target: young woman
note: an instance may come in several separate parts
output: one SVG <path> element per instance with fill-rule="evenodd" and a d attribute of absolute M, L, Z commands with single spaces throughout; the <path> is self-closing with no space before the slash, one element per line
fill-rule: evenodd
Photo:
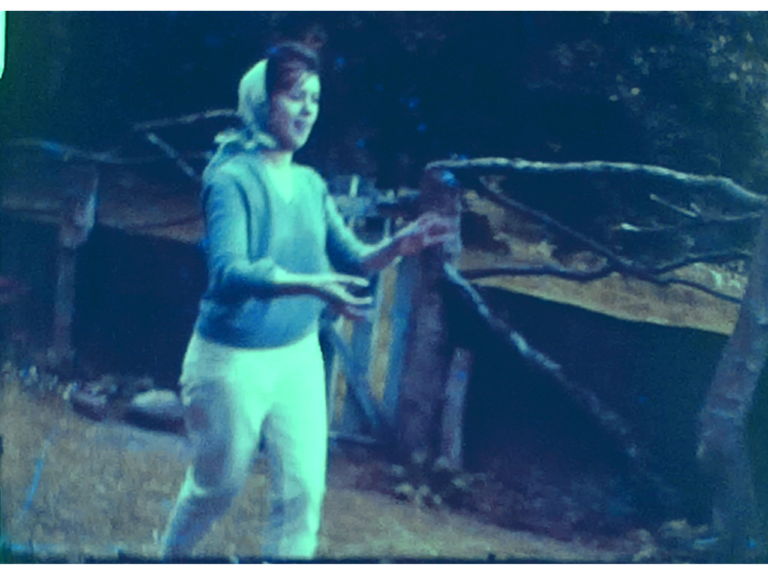
<path fill-rule="evenodd" d="M 312 558 L 316 549 L 325 485 L 327 441 L 324 370 L 318 339 L 318 319 L 323 308 L 329 304 L 351 319 L 362 318 L 370 299 L 353 296 L 352 290 L 369 285 L 365 277 L 389 265 L 397 256 L 415 254 L 425 247 L 446 241 L 454 232 L 438 215 L 425 215 L 377 247 L 361 244 L 345 226 L 321 177 L 312 169 L 293 163 L 293 154 L 306 143 L 318 115 L 321 88 L 316 54 L 298 44 L 279 45 L 242 77 L 240 85 L 238 111 L 245 128 L 218 136 L 219 148 L 205 172 L 202 198 L 206 217 L 209 283 L 183 364 L 181 383 L 187 428 L 196 446 L 196 456 L 187 473 L 162 541 L 162 554 L 167 560 L 187 556 L 217 518 L 225 512 L 246 481 L 263 432 L 271 467 L 270 514 L 261 555 L 270 558 Z"/>

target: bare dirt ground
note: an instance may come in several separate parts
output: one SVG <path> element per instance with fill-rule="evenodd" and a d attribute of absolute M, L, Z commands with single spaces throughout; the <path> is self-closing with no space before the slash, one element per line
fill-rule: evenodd
<path fill-rule="evenodd" d="M 0 429 L 4 449 L 0 479 L 2 494 L 2 530 L 5 543 L 14 553 L 33 553 L 38 560 L 118 559 L 119 553 L 134 559 L 157 560 L 157 539 L 167 519 L 192 451 L 185 437 L 174 434 L 148 431 L 114 421 L 96 422 L 75 414 L 60 396 L 32 394 L 15 380 L 7 379 L 0 389 Z M 508 530 L 446 507 L 433 509 L 383 493 L 382 471 L 388 465 L 366 451 L 336 445 L 331 454 L 328 485 L 318 558 L 328 560 L 427 560 L 544 562 L 616 562 L 653 560 L 654 541 L 646 531 L 634 530 L 613 538 L 572 535 L 566 541 L 541 533 Z M 260 461 L 245 490 L 228 514 L 217 523 L 195 553 L 200 558 L 258 559 L 260 551 L 260 532 L 265 512 L 264 488 L 267 481 Z"/>

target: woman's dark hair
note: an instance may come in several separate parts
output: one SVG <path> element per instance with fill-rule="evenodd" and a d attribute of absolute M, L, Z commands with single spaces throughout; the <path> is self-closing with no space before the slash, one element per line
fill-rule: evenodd
<path fill-rule="evenodd" d="M 265 83 L 267 93 L 269 97 L 275 94 L 291 89 L 302 75 L 308 72 L 319 75 L 320 69 L 319 57 L 316 52 L 305 45 L 293 42 L 285 42 L 277 45 L 270 49 L 266 55 L 267 63 Z"/>
<path fill-rule="evenodd" d="M 228 158 L 244 150 L 252 150 L 258 147 L 273 149 L 278 145 L 267 129 L 269 100 L 274 95 L 291 89 L 304 74 L 309 73 L 319 74 L 319 58 L 313 49 L 297 43 L 282 43 L 271 49 L 267 54 L 265 59 L 260 61 L 247 72 L 241 80 L 238 92 L 238 115 L 245 125 L 238 129 L 229 129 L 217 135 L 215 139 L 218 148 L 207 169 L 212 169 Z"/>

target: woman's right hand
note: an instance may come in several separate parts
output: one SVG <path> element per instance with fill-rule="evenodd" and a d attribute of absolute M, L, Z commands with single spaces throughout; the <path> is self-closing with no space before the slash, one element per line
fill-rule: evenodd
<path fill-rule="evenodd" d="M 369 287 L 369 282 L 366 278 L 335 273 L 308 275 L 305 280 L 311 292 L 328 303 L 331 309 L 351 320 L 364 320 L 373 302 L 373 297 L 358 297 L 351 292 L 356 289 L 363 289 Z"/>
<path fill-rule="evenodd" d="M 283 294 L 310 294 L 324 300 L 335 312 L 339 313 L 352 320 L 358 320 L 365 319 L 373 301 L 372 297 L 358 297 L 351 292 L 357 289 L 363 289 L 369 286 L 368 280 L 361 277 L 346 275 L 331 272 L 322 274 L 296 274 L 277 267 L 273 277 L 274 284 L 280 287 Z"/>

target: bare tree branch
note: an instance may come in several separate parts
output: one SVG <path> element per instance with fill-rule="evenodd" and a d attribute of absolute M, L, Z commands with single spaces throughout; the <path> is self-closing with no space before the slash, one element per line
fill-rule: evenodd
<path fill-rule="evenodd" d="M 719 299 L 736 304 L 741 304 L 742 300 L 741 299 L 718 291 L 710 288 L 700 283 L 680 278 L 671 278 L 661 279 L 652 276 L 644 279 L 658 286 L 667 286 L 675 284 L 685 286 L 696 289 Z"/>
<path fill-rule="evenodd" d="M 649 234 L 675 232 L 682 231 L 682 232 L 711 227 L 714 224 L 723 224 L 727 225 L 751 223 L 752 224 L 758 224 L 762 216 L 761 212 L 750 212 L 745 214 L 741 214 L 737 216 L 709 216 L 699 215 L 689 218 L 696 218 L 691 222 L 675 226 L 661 226 L 645 227 L 630 225 L 627 229 L 633 232 Z"/>
<path fill-rule="evenodd" d="M 573 173 L 639 175 L 648 180 L 648 188 L 653 189 L 655 184 L 663 183 L 685 191 L 687 196 L 694 189 L 718 193 L 744 206 L 754 209 L 762 209 L 768 202 L 765 197 L 749 191 L 735 183 L 731 179 L 723 177 L 693 175 L 679 172 L 662 167 L 629 163 L 615 163 L 599 161 L 560 163 L 532 162 L 521 159 L 484 158 L 469 160 L 447 160 L 430 163 L 427 168 L 445 169 L 455 173 L 460 180 L 469 175 L 524 173 Z"/>
<path fill-rule="evenodd" d="M 726 294 L 697 282 L 681 278 L 661 278 L 663 274 L 694 263 L 743 259 L 748 255 L 744 250 L 732 249 L 686 256 L 660 266 L 647 266 L 619 255 L 607 247 L 547 214 L 513 199 L 500 188 L 497 183 L 484 181 L 480 171 L 501 168 L 509 169 L 510 165 L 528 167 L 541 164 L 547 169 L 559 169 L 562 165 L 495 159 L 491 161 L 462 161 L 457 164 L 462 168 L 472 168 L 467 174 L 463 174 L 463 184 L 503 207 L 510 208 L 527 215 L 553 230 L 571 237 L 607 260 L 607 264 L 600 268 L 588 271 L 578 271 L 555 266 L 518 266 L 468 271 L 466 277 L 476 279 L 483 277 L 507 275 L 518 276 L 547 275 L 582 282 L 587 282 L 606 277 L 616 272 L 661 286 L 677 284 L 698 290 L 717 298 L 737 304 L 741 302 L 739 298 Z M 754 223 L 755 213 L 751 212 L 740 216 L 723 216 L 676 227 L 663 227 L 644 230 L 650 234 L 676 232 L 687 227 L 698 228 L 708 225 Z M 689 175 L 678 173 L 655 167 L 635 166 L 642 173 L 648 172 L 683 180 Z M 606 166 L 616 168 L 608 163 L 595 162 L 583 169 L 598 169 Z M 429 167 L 445 167 L 449 162 L 436 162 Z M 715 179 L 716 186 L 725 185 L 722 181 L 728 179 Z M 708 176 L 705 181 L 709 186 L 713 181 Z M 701 177 L 690 177 L 695 181 Z M 585 167 L 581 163 L 575 167 Z"/>
<path fill-rule="evenodd" d="M 482 280 L 488 278 L 494 278 L 502 276 L 518 277 L 533 276 L 549 276 L 582 283 L 594 282 L 606 278 L 619 271 L 613 266 L 607 266 L 591 272 L 582 272 L 554 266 L 522 266 L 520 267 L 496 268 L 466 271 L 463 275 L 469 280 Z M 647 275 L 643 275 L 642 280 L 659 286 L 666 287 L 676 285 L 685 286 L 732 304 L 742 304 L 742 299 L 724 294 L 697 282 L 680 278 L 658 278 L 650 270 Z"/>
<path fill-rule="evenodd" d="M 148 132 L 144 134 L 148 141 L 157 146 L 167 154 L 186 175 L 196 181 L 201 181 L 201 178 L 189 164 L 183 159 L 182 155 L 171 146 L 152 132 Z"/>
<path fill-rule="evenodd" d="M 678 214 L 685 216 L 689 218 L 699 218 L 701 214 L 686 209 L 676 205 L 660 197 L 655 194 L 650 194 L 649 197 L 651 200 L 660 204 L 663 206 L 668 208 Z"/>
<path fill-rule="evenodd" d="M 86 160 L 102 164 L 125 165 L 135 165 L 152 163 L 165 159 L 160 156 L 136 158 L 121 158 L 116 156 L 111 152 L 96 152 L 84 150 L 76 147 L 51 141 L 28 138 L 21 138 L 8 141 L 4 145 L 9 147 L 24 148 L 34 148 L 58 156 L 62 161 L 76 160 Z"/>
<path fill-rule="evenodd" d="M 477 279 L 498 276 L 538 276 L 545 275 L 582 282 L 588 282 L 606 277 L 617 270 L 614 266 L 606 265 L 594 270 L 586 271 L 574 270 L 557 266 L 547 265 L 541 266 L 517 266 L 499 267 L 467 270 L 462 272 L 463 276 L 468 279 Z"/>
<path fill-rule="evenodd" d="M 85 160 L 100 164 L 132 166 L 151 164 L 168 160 L 167 155 L 150 156 L 129 158 L 118 157 L 114 151 L 104 152 L 89 151 L 77 147 L 52 141 L 29 138 L 9 140 L 2 145 L 11 148 L 32 148 L 55 155 L 65 162 L 72 160 Z M 178 155 L 186 159 L 198 159 L 207 160 L 211 154 L 207 152 L 191 152 Z"/>
<path fill-rule="evenodd" d="M 191 224 L 194 223 L 201 222 L 203 218 L 202 214 L 195 214 L 187 216 L 159 222 L 153 222 L 140 224 L 126 225 L 121 226 L 121 229 L 127 232 L 136 232 L 157 229 L 162 229 Z"/>
<path fill-rule="evenodd" d="M 237 119 L 239 118 L 235 110 L 231 109 L 221 109 L 192 114 L 176 118 L 154 120 L 137 123 L 132 126 L 133 130 L 138 131 L 144 131 L 173 126 L 193 124 L 200 121 L 218 118 L 226 118 Z"/>
<path fill-rule="evenodd" d="M 612 231 L 612 242 L 626 252 L 637 254 L 646 259 L 669 259 L 669 250 L 691 256 L 716 252 L 738 251 L 743 252 L 751 249 L 760 219 L 760 214 L 749 213 L 741 216 L 728 216 L 713 218 L 703 218 L 677 226 L 638 227 L 624 223 Z"/>
<path fill-rule="evenodd" d="M 660 275 L 697 263 L 715 263 L 730 262 L 738 260 L 747 260 L 751 258 L 751 254 L 747 251 L 735 250 L 726 250 L 728 251 L 717 252 L 685 257 L 661 266 L 653 267 L 649 268 L 649 272 L 656 275 Z"/>

